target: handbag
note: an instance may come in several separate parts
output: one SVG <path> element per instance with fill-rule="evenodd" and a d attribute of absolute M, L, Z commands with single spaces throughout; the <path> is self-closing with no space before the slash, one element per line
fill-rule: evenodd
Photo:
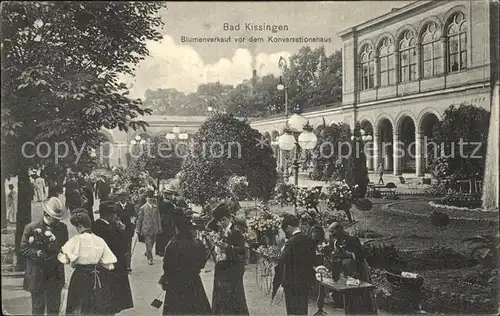
<path fill-rule="evenodd" d="M 159 299 L 162 295 L 164 296 L 165 294 L 166 293 L 162 290 L 158 296 L 151 302 L 151 306 L 152 306 L 158 309 L 159 308 L 162 306 L 163 302 L 163 301 Z"/>

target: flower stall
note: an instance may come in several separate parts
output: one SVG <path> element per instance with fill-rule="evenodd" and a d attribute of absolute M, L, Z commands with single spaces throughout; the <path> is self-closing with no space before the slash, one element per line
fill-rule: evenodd
<path fill-rule="evenodd" d="M 353 199 L 353 192 L 347 183 L 343 180 L 342 182 L 338 183 L 331 183 L 328 188 L 326 201 L 327 207 L 331 210 L 343 211 L 345 212 L 349 222 L 353 221 L 350 213 L 350 209 L 352 205 Z"/>
<path fill-rule="evenodd" d="M 274 202 L 282 207 L 288 205 L 293 205 L 296 203 L 297 193 L 297 188 L 296 186 L 292 184 L 281 183 L 276 185 L 274 195 Z"/>
<path fill-rule="evenodd" d="M 259 214 L 249 219 L 248 224 L 249 228 L 254 231 L 257 236 L 258 243 L 261 245 L 265 245 L 269 246 L 276 245 L 276 241 L 281 225 L 282 220 L 280 216 L 269 211 L 266 205 L 262 205 L 261 210 Z"/>

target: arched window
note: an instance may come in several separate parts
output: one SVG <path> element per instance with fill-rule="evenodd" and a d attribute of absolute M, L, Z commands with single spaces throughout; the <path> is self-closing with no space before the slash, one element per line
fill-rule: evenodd
<path fill-rule="evenodd" d="M 462 70 L 467 68 L 467 38 L 466 40 L 467 30 L 466 21 L 462 13 L 456 13 L 450 18 L 450 22 L 448 26 L 447 32 L 448 40 L 448 71 L 451 72 Z"/>
<path fill-rule="evenodd" d="M 379 49 L 380 81 L 380 86 L 387 86 L 395 83 L 395 71 L 394 52 L 394 48 L 393 44 L 391 40 L 386 37 L 382 42 L 382 43 Z"/>
<path fill-rule="evenodd" d="M 369 45 L 365 45 L 363 52 L 361 54 L 361 89 L 363 90 L 370 89 L 374 87 L 374 57 L 373 48 Z"/>
<path fill-rule="evenodd" d="M 422 73 L 424 78 L 430 77 L 438 75 L 442 73 L 442 55 L 440 39 L 441 35 L 441 31 L 439 30 L 434 22 L 430 22 L 432 23 L 427 24 L 423 33 L 421 42 L 422 44 Z"/>
<path fill-rule="evenodd" d="M 400 58 L 400 81 L 405 82 L 409 81 L 416 80 L 416 59 L 415 38 L 413 32 L 409 31 L 405 31 L 401 40 L 399 44 Z"/>

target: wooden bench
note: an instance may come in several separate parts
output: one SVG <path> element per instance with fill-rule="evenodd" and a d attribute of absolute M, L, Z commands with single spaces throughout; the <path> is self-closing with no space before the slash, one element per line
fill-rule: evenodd
<path fill-rule="evenodd" d="M 390 182 L 385 185 L 378 185 L 374 184 L 371 186 L 370 187 L 370 196 L 375 197 L 377 192 L 381 195 L 379 196 L 390 195 L 395 195 L 395 189 L 398 187 L 392 182 Z"/>

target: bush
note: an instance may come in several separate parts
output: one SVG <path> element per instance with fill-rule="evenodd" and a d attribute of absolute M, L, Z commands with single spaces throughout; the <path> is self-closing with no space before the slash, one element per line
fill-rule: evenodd
<path fill-rule="evenodd" d="M 387 246 L 389 245 L 377 244 L 372 244 L 370 245 L 365 245 L 364 248 L 367 255 L 367 261 L 370 266 L 374 268 L 380 269 L 391 270 L 397 267 L 401 267 L 405 266 L 405 262 L 401 258 L 399 250 L 393 245 Z"/>
<path fill-rule="evenodd" d="M 431 224 L 434 226 L 440 227 L 444 227 L 448 225 L 450 221 L 449 216 L 445 213 L 437 211 L 433 211 L 430 218 L 431 218 Z"/>
<path fill-rule="evenodd" d="M 360 238 L 379 238 L 383 236 L 383 235 L 374 231 L 370 229 L 360 229 L 355 231 L 353 235 Z"/>

